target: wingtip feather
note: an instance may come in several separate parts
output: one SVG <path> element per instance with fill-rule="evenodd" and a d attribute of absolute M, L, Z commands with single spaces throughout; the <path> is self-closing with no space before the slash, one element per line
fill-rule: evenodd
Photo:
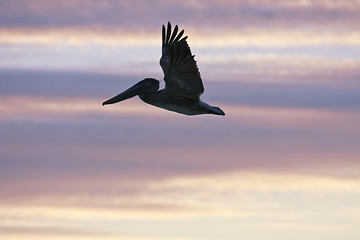
<path fill-rule="evenodd" d="M 181 30 L 177 37 L 174 39 L 174 42 L 177 42 L 182 36 L 184 34 L 184 30 Z"/>
<path fill-rule="evenodd" d="M 168 44 L 170 39 L 171 29 L 171 24 L 169 20 L 167 27 L 166 42 L 166 44 Z"/>
<path fill-rule="evenodd" d="M 176 25 L 171 36 L 171 37 L 169 41 L 170 43 L 173 42 L 173 41 L 177 34 L 178 30 L 178 25 Z"/>
<path fill-rule="evenodd" d="M 165 27 L 166 26 L 162 25 L 162 42 L 163 46 L 165 42 Z"/>

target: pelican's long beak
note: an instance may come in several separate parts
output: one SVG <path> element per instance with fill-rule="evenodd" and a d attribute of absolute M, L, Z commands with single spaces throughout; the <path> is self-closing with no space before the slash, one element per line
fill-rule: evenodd
<path fill-rule="evenodd" d="M 142 82 L 139 82 L 125 91 L 114 97 L 102 103 L 103 106 L 108 104 L 112 104 L 128 99 L 137 95 L 141 93 L 143 88 L 143 86 Z"/>

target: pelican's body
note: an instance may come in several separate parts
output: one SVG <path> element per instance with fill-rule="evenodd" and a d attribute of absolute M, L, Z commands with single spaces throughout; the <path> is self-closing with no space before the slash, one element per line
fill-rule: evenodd
<path fill-rule="evenodd" d="M 160 60 L 160 64 L 165 75 L 164 78 L 166 85 L 164 89 L 159 90 L 159 81 L 152 78 L 147 78 L 139 82 L 132 87 L 116 96 L 104 102 L 103 105 L 112 104 L 132 97 L 138 95 L 141 100 L 151 105 L 171 111 L 187 115 L 211 114 L 220 115 L 226 115 L 220 108 L 208 105 L 207 103 L 200 101 L 200 96 L 204 91 L 202 81 L 194 58 L 186 41 L 187 37 L 180 39 L 185 31 L 183 30 L 177 35 L 178 27 L 176 25 L 171 35 L 171 25 L 169 22 L 166 32 L 164 25 L 162 32 L 162 56 Z"/>
<path fill-rule="evenodd" d="M 165 89 L 149 94 L 140 94 L 139 96 L 141 100 L 151 105 L 171 111 L 187 115 L 211 114 L 215 114 L 222 115 L 222 111 L 219 108 L 211 106 L 204 102 L 200 101 L 195 101 L 191 99 L 179 99 L 175 98 L 171 95 L 166 93 Z"/>

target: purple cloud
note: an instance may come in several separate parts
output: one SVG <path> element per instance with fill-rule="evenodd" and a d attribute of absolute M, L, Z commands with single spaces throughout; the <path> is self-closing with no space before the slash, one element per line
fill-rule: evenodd
<path fill-rule="evenodd" d="M 68 1 L 44 1 L 40 0 L 28 2 L 14 0 L 0 3 L 0 24 L 4 27 L 70 27 L 111 28 L 115 27 L 156 29 L 162 24 L 169 20 L 192 26 L 215 26 L 232 29 L 257 26 L 261 28 L 279 26 L 305 26 L 317 24 L 322 26 L 333 25 L 338 28 L 340 24 L 351 28 L 355 28 L 359 19 L 358 8 L 350 6 L 356 6 L 356 2 L 350 2 L 346 5 L 334 4 L 330 8 L 328 4 L 310 3 L 306 6 L 299 4 L 290 4 L 286 1 L 239 1 L 233 2 L 209 1 L 205 4 L 173 1 L 154 1 L 150 2 L 142 0 L 132 1 L 92 1 L 88 0 Z"/>

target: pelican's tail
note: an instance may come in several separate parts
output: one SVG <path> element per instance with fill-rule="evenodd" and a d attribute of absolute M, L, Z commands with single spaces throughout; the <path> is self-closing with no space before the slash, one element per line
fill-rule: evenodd
<path fill-rule="evenodd" d="M 224 111 L 222 111 L 219 107 L 211 106 L 210 107 L 210 111 L 211 113 L 216 115 L 220 115 L 224 116 L 225 115 Z"/>

